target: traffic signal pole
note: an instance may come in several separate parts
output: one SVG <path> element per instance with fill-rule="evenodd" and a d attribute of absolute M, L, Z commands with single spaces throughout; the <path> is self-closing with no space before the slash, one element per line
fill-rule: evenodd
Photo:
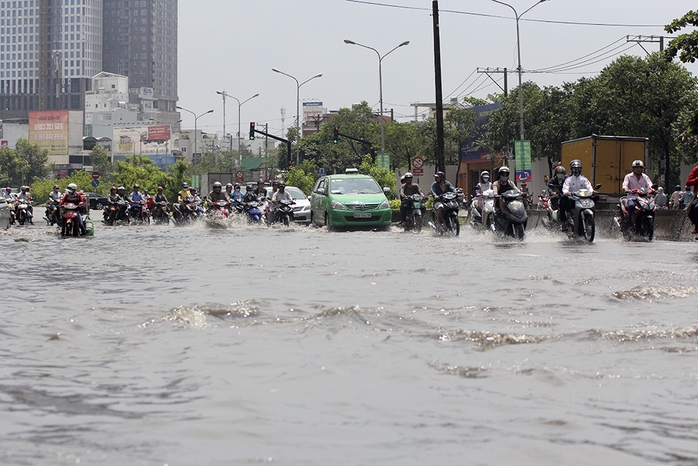
<path fill-rule="evenodd" d="M 256 129 L 256 126 L 254 122 L 250 122 L 250 128 L 249 139 L 254 141 L 255 137 L 255 133 L 257 133 L 281 142 L 285 142 L 287 146 L 287 151 L 288 157 L 287 162 L 287 166 L 290 167 L 292 158 L 291 149 L 291 142 L 287 139 L 283 138 L 270 134 L 267 132 Z"/>

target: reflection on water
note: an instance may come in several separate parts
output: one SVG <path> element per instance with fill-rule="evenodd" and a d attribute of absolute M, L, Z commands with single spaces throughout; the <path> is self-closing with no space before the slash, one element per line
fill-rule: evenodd
<path fill-rule="evenodd" d="M 463 457 L 473 464 L 690 464 L 698 461 L 694 383 L 698 330 L 695 320 L 698 269 L 688 243 L 659 242 L 639 245 L 601 236 L 591 245 L 539 229 L 530 231 L 523 242 L 502 240 L 464 228 L 461 238 L 441 238 L 426 230 L 419 234 L 391 231 L 329 232 L 324 228 L 298 226 L 270 228 L 231 222 L 222 230 L 204 226 L 98 227 L 94 237 L 61 239 L 48 227 L 13 228 L 0 234 L 3 268 L 13 278 L 6 283 L 0 332 L 0 426 L 3 464 L 258 464 L 463 464 Z"/>

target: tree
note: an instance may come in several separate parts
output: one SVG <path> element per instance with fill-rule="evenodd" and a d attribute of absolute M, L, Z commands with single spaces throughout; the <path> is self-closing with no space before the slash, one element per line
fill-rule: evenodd
<path fill-rule="evenodd" d="M 113 176 L 115 183 L 122 186 L 126 187 L 127 191 L 131 189 L 135 183 L 141 185 L 142 192 L 146 189 L 153 191 L 159 186 L 164 186 L 168 185 L 168 175 L 159 168 L 152 165 L 151 159 L 146 156 L 134 155 L 127 157 L 125 162 L 118 162 L 118 167 Z"/>
<path fill-rule="evenodd" d="M 111 181 L 111 177 L 115 167 L 108 154 L 105 149 L 98 145 L 96 145 L 90 152 L 90 156 L 92 163 L 94 169 L 100 173 L 100 176 L 103 182 L 107 183 Z"/>
<path fill-rule="evenodd" d="M 394 174 L 389 170 L 377 166 L 370 155 L 365 155 L 361 163 L 358 168 L 360 172 L 370 175 L 377 181 L 381 188 L 389 187 L 394 194 L 396 191 L 396 182 Z"/>
<path fill-rule="evenodd" d="M 8 147 L 2 147 L 0 150 L 0 183 L 4 186 L 8 186 L 13 185 L 19 187 L 23 182 L 23 175 L 28 172 L 28 165 L 26 161 L 19 157 L 17 153 Z"/>
<path fill-rule="evenodd" d="M 31 142 L 26 139 L 21 138 L 17 141 L 16 148 L 16 152 L 19 158 L 26 162 L 26 171 L 24 174 L 25 183 L 29 184 L 38 179 L 45 177 L 50 168 L 47 166 L 48 158 L 48 149 L 41 149 L 39 145 Z"/>
<path fill-rule="evenodd" d="M 303 160 L 299 166 L 293 166 L 286 175 L 285 183 L 290 186 L 295 186 L 302 190 L 306 195 L 310 195 L 313 186 L 317 177 L 318 168 L 314 160 Z"/>
<path fill-rule="evenodd" d="M 679 59 L 684 63 L 694 63 L 698 55 L 698 31 L 691 31 L 693 32 L 680 34 L 669 42 L 665 52 L 667 56 L 670 60 L 679 55 Z M 665 26 L 665 31 L 672 34 L 681 30 L 689 26 L 698 27 L 698 11 L 691 10 L 681 18 L 673 20 L 670 24 Z"/>

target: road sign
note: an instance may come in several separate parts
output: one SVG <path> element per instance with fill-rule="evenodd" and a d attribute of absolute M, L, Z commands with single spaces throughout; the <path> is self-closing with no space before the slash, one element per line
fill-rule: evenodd
<path fill-rule="evenodd" d="M 390 158 L 389 154 L 385 153 L 378 153 L 376 159 L 376 165 L 380 168 L 390 169 Z"/>
<path fill-rule="evenodd" d="M 100 175 L 99 172 L 95 171 L 93 171 L 92 174 L 92 178 L 95 180 L 99 179 Z"/>
<path fill-rule="evenodd" d="M 96 179 L 96 178 L 92 180 L 92 186 L 96 188 L 100 183 L 98 179 Z"/>
<path fill-rule="evenodd" d="M 423 169 L 425 161 L 422 157 L 417 156 L 413 158 L 411 162 L 412 166 L 412 174 L 415 176 L 423 176 L 424 172 Z"/>
<path fill-rule="evenodd" d="M 519 181 L 528 181 L 532 180 L 531 153 L 531 146 L 529 140 L 516 140 L 515 145 L 516 171 L 516 179 Z"/>
<path fill-rule="evenodd" d="M 326 173 L 326 169 L 324 167 L 320 167 L 319 169 L 318 167 L 318 175 L 320 176 L 324 176 Z"/>
<path fill-rule="evenodd" d="M 238 183 L 242 183 L 244 180 L 244 172 L 239 170 L 235 174 L 236 182 Z"/>

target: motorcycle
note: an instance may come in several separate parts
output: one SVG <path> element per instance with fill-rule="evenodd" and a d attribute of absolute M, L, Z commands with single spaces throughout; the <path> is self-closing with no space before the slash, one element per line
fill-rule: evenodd
<path fill-rule="evenodd" d="M 154 222 L 158 224 L 162 223 L 169 224 L 170 217 L 168 211 L 167 202 L 163 200 L 155 203 L 152 210 L 152 218 Z"/>
<path fill-rule="evenodd" d="M 140 200 L 142 201 L 132 202 L 129 209 L 129 214 L 132 219 L 139 222 L 150 224 L 150 213 L 148 209 L 144 200 Z"/>
<path fill-rule="evenodd" d="M 468 219 L 471 226 L 478 229 L 485 229 L 494 231 L 494 191 L 489 189 L 484 191 L 479 195 L 472 199 L 468 216 Z"/>
<path fill-rule="evenodd" d="M 523 200 L 523 193 L 512 189 L 500 195 L 504 200 L 503 211 L 494 214 L 494 231 L 504 235 L 523 240 L 528 219 Z"/>
<path fill-rule="evenodd" d="M 247 218 L 248 223 L 257 223 L 262 221 L 262 217 L 261 204 L 263 204 L 258 201 L 251 201 L 243 204 L 244 206 L 244 211 L 246 212 Z"/>
<path fill-rule="evenodd" d="M 648 241 L 652 241 L 654 234 L 654 221 L 656 209 L 656 205 L 654 199 L 654 189 L 641 188 L 634 193 L 638 196 L 633 199 L 635 207 L 632 222 L 629 216 L 627 208 L 628 196 L 621 197 L 619 205 L 619 217 L 615 217 L 615 222 L 619 225 L 624 236 L 627 240 L 631 240 L 635 236 L 646 238 Z"/>
<path fill-rule="evenodd" d="M 282 199 L 275 202 L 274 208 L 271 215 L 271 220 L 270 224 L 277 222 L 281 222 L 284 226 L 288 226 L 293 220 L 293 209 L 292 205 L 295 204 L 295 201 L 288 199 Z"/>
<path fill-rule="evenodd" d="M 121 221 L 127 224 L 130 222 L 129 215 L 129 209 L 126 208 L 126 201 L 120 200 L 116 203 L 109 203 L 103 210 L 103 222 L 107 225 L 112 225 L 117 222 Z"/>
<path fill-rule="evenodd" d="M 208 214 L 224 219 L 227 219 L 231 211 L 231 205 L 229 201 L 222 199 L 211 203 L 209 207 Z"/>
<path fill-rule="evenodd" d="M 78 237 L 81 233 L 78 218 L 80 211 L 84 206 L 84 204 L 65 203 L 61 208 L 61 215 L 62 219 L 61 226 L 61 236 L 71 236 Z"/>
<path fill-rule="evenodd" d="M 190 196 L 179 204 L 175 204 L 173 207 L 173 220 L 176 225 L 182 225 L 196 221 L 202 217 L 200 209 L 200 203 L 192 196 Z"/>
<path fill-rule="evenodd" d="M 446 233 L 450 234 L 454 236 L 458 236 L 460 232 L 460 225 L 458 217 L 459 205 L 458 201 L 459 193 L 457 192 L 447 192 L 441 195 L 442 209 L 442 225 L 437 226 L 434 222 L 430 222 L 430 226 L 435 229 L 438 234 L 442 235 Z M 434 219 L 436 215 L 434 211 Z"/>
<path fill-rule="evenodd" d="M 595 195 L 593 190 L 581 190 L 574 193 L 570 193 L 569 198 L 574 201 L 574 210 L 570 209 L 570 213 L 567 216 L 568 229 L 567 229 L 569 237 L 583 236 L 586 241 L 593 242 L 595 235 L 595 203 L 591 196 Z M 596 190 L 601 186 L 598 184 Z"/>
<path fill-rule="evenodd" d="M 46 205 L 44 220 L 46 220 L 48 226 L 59 225 L 61 221 L 60 214 L 57 202 L 51 202 Z"/>
<path fill-rule="evenodd" d="M 413 230 L 418 233 L 422 231 L 422 215 L 426 198 L 418 193 L 405 196 L 406 210 L 404 231 L 408 231 Z"/>
<path fill-rule="evenodd" d="M 19 225 L 24 225 L 28 220 L 30 224 L 33 224 L 32 215 L 29 209 L 30 202 L 26 200 L 18 200 L 16 210 L 16 219 Z"/>

